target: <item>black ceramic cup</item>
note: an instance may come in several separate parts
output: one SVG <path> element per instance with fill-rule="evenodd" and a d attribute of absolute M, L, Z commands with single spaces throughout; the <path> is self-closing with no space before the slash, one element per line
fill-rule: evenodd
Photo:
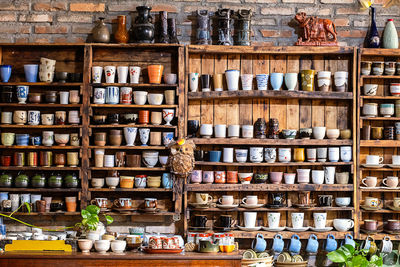
<path fill-rule="evenodd" d="M 202 76 L 201 74 L 201 79 L 202 91 L 205 92 L 210 91 L 211 85 L 211 75 L 207 74 L 203 74 Z"/>
<path fill-rule="evenodd" d="M 197 132 L 198 132 L 199 128 L 199 121 L 197 120 L 188 120 L 188 135 L 191 137 L 195 137 Z"/>
<path fill-rule="evenodd" d="M 207 216 L 205 215 L 195 215 L 194 220 L 194 226 L 196 227 L 200 227 L 204 228 L 206 225 L 207 220 Z"/>

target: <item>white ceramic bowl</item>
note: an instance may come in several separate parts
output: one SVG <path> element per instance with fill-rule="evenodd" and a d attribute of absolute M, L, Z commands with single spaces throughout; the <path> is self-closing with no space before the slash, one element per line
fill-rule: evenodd
<path fill-rule="evenodd" d="M 345 207 L 350 205 L 351 199 L 350 197 L 336 197 L 335 202 L 337 206 L 341 207 Z"/>
<path fill-rule="evenodd" d="M 112 241 L 111 242 L 111 250 L 116 253 L 121 253 L 125 250 L 126 246 L 126 241 L 122 240 L 114 240 Z"/>
<path fill-rule="evenodd" d="M 326 131 L 326 127 L 313 127 L 313 135 L 315 139 L 324 139 Z"/>
<path fill-rule="evenodd" d="M 96 240 L 95 243 L 95 247 L 96 251 L 102 254 L 106 253 L 110 248 L 110 240 Z"/>
<path fill-rule="evenodd" d="M 158 157 L 159 153 L 158 151 L 152 151 L 148 150 L 150 151 L 144 151 L 142 152 L 142 156 L 153 157 Z"/>
<path fill-rule="evenodd" d="M 142 105 L 146 104 L 147 97 L 148 93 L 145 91 L 135 91 L 133 92 L 134 96 L 134 103 L 137 105 Z"/>
<path fill-rule="evenodd" d="M 376 95 L 378 87 L 378 84 L 364 84 L 363 88 L 364 90 L 364 95 L 372 96 Z M 400 92 L 400 85 L 399 87 L 399 94 Z"/>
<path fill-rule="evenodd" d="M 106 183 L 108 187 L 112 188 L 116 188 L 119 184 L 120 178 L 118 177 L 106 177 Z"/>
<path fill-rule="evenodd" d="M 152 168 L 157 164 L 158 160 L 158 156 L 142 156 L 143 162 L 147 167 Z"/>
<path fill-rule="evenodd" d="M 166 165 L 168 160 L 168 156 L 159 156 L 159 160 L 160 164 L 164 166 L 165 165 Z"/>
<path fill-rule="evenodd" d="M 240 180 L 242 184 L 250 184 L 251 181 L 253 177 L 253 173 L 238 173 L 239 180 Z"/>
<path fill-rule="evenodd" d="M 150 105 L 161 105 L 163 101 L 164 96 L 163 94 L 159 94 L 151 93 L 152 94 L 148 94 L 148 101 Z"/>
<path fill-rule="evenodd" d="M 176 84 L 177 80 L 177 74 L 171 73 L 167 73 L 169 74 L 164 74 L 164 82 L 167 84 Z"/>
<path fill-rule="evenodd" d="M 200 129 L 200 134 L 203 138 L 204 137 L 208 138 L 212 136 L 213 132 L 213 125 L 211 124 L 201 124 Z"/>
<path fill-rule="evenodd" d="M 69 141 L 69 139 L 70 135 L 68 134 L 54 134 L 54 138 L 56 143 L 61 146 L 65 146 Z"/>
<path fill-rule="evenodd" d="M 340 134 L 340 130 L 338 129 L 327 129 L 326 134 L 327 138 L 330 139 L 335 139 L 339 138 Z"/>
<path fill-rule="evenodd" d="M 91 184 L 93 188 L 102 188 L 104 186 L 105 180 L 104 178 L 92 178 L 91 180 Z"/>
<path fill-rule="evenodd" d="M 393 95 L 400 95 L 400 83 L 391 83 L 390 86 L 390 93 Z"/>
<path fill-rule="evenodd" d="M 78 245 L 82 252 L 85 253 L 89 253 L 93 246 L 93 241 L 89 239 L 78 239 Z"/>

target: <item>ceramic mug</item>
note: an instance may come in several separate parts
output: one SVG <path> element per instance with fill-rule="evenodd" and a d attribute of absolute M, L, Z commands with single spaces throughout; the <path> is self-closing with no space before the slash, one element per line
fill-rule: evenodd
<path fill-rule="evenodd" d="M 256 226 L 257 212 L 245 212 L 243 213 L 244 217 L 244 226 L 247 228 L 254 228 Z"/>
<path fill-rule="evenodd" d="M 399 178 L 395 176 L 388 176 L 382 180 L 382 184 L 383 184 L 388 187 L 392 188 L 396 188 L 397 187 L 399 182 Z"/>
<path fill-rule="evenodd" d="M 366 164 L 371 165 L 377 165 L 382 163 L 384 159 L 383 158 L 383 157 L 376 155 L 367 155 L 366 158 Z"/>
<path fill-rule="evenodd" d="M 213 199 L 212 196 L 206 193 L 196 193 L 195 196 L 196 204 L 206 204 L 211 203 Z M 232 203 L 233 201 L 233 195 L 232 197 Z"/>
<path fill-rule="evenodd" d="M 369 187 L 376 187 L 377 183 L 377 177 L 373 176 L 368 176 L 364 178 L 363 178 L 361 182 L 364 186 Z"/>
<path fill-rule="evenodd" d="M 291 238 L 289 247 L 289 251 L 294 254 L 299 254 L 299 253 L 301 249 L 301 243 L 300 238 L 297 234 L 293 234 Z"/>
<path fill-rule="evenodd" d="M 257 205 L 258 203 L 258 196 L 256 195 L 250 195 L 245 197 L 244 197 L 241 202 L 242 203 L 246 205 Z"/>
<path fill-rule="evenodd" d="M 218 203 L 222 205 L 233 205 L 234 201 L 233 195 L 223 195 L 222 197 L 218 199 Z"/>
<path fill-rule="evenodd" d="M 262 147 L 250 147 L 250 161 L 254 163 L 261 163 L 263 160 L 263 152 L 264 148 Z"/>
<path fill-rule="evenodd" d="M 281 234 L 277 234 L 274 236 L 272 248 L 275 253 L 281 253 L 283 251 L 284 247 L 284 243 L 283 236 Z"/>
<path fill-rule="evenodd" d="M 292 227 L 295 229 L 299 229 L 303 228 L 304 217 L 304 213 L 295 212 L 291 214 Z"/>
<path fill-rule="evenodd" d="M 373 197 L 365 197 L 364 204 L 369 207 L 374 208 L 375 208 L 379 207 L 382 202 L 380 199 Z"/>
<path fill-rule="evenodd" d="M 308 239 L 308 241 L 306 247 L 306 251 L 309 253 L 317 253 L 319 245 L 317 236 L 315 234 L 311 234 Z"/>
<path fill-rule="evenodd" d="M 258 233 L 255 238 L 252 242 L 251 247 L 254 251 L 259 253 L 265 251 L 266 247 L 267 247 L 267 243 L 262 234 Z"/>
<path fill-rule="evenodd" d="M 280 212 L 268 212 L 267 216 L 268 222 L 268 227 L 272 229 L 275 229 L 279 227 L 280 217 Z"/>
<path fill-rule="evenodd" d="M 325 212 L 323 213 L 313 213 L 314 223 L 315 228 L 320 229 L 324 229 L 326 226 L 327 213 Z"/>
<path fill-rule="evenodd" d="M 325 251 L 329 252 L 333 251 L 337 249 L 337 242 L 335 238 L 332 234 L 328 234 L 327 237 L 325 247 Z"/>

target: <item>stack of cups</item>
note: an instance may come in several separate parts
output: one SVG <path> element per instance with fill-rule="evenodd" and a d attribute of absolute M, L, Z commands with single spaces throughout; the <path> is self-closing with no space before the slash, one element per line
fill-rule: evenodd
<path fill-rule="evenodd" d="M 41 58 L 40 60 L 39 73 L 39 77 L 41 82 L 53 82 L 54 75 L 55 69 L 56 60 L 49 59 L 47 58 Z"/>

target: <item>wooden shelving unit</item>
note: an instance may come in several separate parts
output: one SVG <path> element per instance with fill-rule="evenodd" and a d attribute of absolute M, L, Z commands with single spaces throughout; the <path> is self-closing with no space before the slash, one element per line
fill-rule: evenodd
<path fill-rule="evenodd" d="M 387 189 L 381 186 L 382 179 L 390 175 L 398 176 L 400 169 L 392 168 L 386 165 L 381 168 L 371 168 L 363 167 L 362 164 L 365 164 L 366 155 L 379 155 L 384 157 L 384 164 L 391 164 L 391 155 L 395 155 L 399 154 L 399 149 L 400 141 L 396 140 L 363 140 L 362 128 L 367 125 L 384 127 L 385 126 L 393 126 L 400 118 L 395 116 L 389 117 L 381 117 L 381 116 L 370 118 L 362 116 L 362 108 L 365 103 L 395 103 L 396 100 L 400 100 L 400 96 L 392 96 L 389 89 L 390 83 L 400 81 L 400 75 L 379 75 L 371 75 L 365 76 L 361 74 L 360 70 L 362 61 L 398 61 L 400 57 L 398 49 L 363 49 L 359 49 L 358 62 L 358 88 L 357 94 L 358 98 L 357 109 L 357 120 L 359 123 L 357 134 L 358 137 L 357 142 L 358 146 L 357 151 L 357 155 L 359 163 L 357 167 L 357 198 L 361 204 L 367 196 L 376 197 L 384 201 L 389 201 L 398 196 L 400 190 L 396 189 Z M 400 213 L 386 208 L 375 211 L 369 211 L 358 208 L 358 217 L 360 222 L 357 237 L 361 239 L 365 239 L 367 235 L 362 232 L 361 228 L 365 219 L 374 219 L 378 221 L 378 228 L 382 228 L 385 221 L 392 218 L 395 219 L 400 219 Z M 361 184 L 361 180 L 367 176 L 376 176 L 378 179 L 378 188 L 366 188 Z M 363 93 L 363 86 L 369 83 L 378 84 L 378 89 L 375 96 L 365 96 Z M 380 233 L 376 234 L 369 234 L 376 240 L 381 240 L 384 236 L 389 235 L 392 240 L 400 240 L 400 236 L 387 233 Z"/>
<path fill-rule="evenodd" d="M 332 72 L 341 70 L 349 72 L 349 92 L 307 92 L 298 90 L 299 82 L 295 91 L 273 91 L 269 87 L 267 91 L 257 91 L 255 78 L 252 91 L 227 91 L 225 83 L 223 92 L 201 92 L 201 84 L 197 92 L 190 92 L 188 80 L 186 84 L 187 100 L 187 120 L 199 120 L 200 124 L 253 125 L 258 118 L 263 118 L 268 122 L 270 118 L 278 118 L 280 129 L 298 129 L 306 127 L 324 126 L 328 128 L 351 129 L 352 133 L 356 132 L 356 74 L 357 60 L 355 47 L 246 47 L 230 46 L 223 49 L 219 46 L 188 45 L 186 49 L 186 76 L 193 72 L 204 74 L 224 73 L 228 69 L 237 69 L 244 73 L 257 74 L 279 72 L 287 73 L 292 72 L 298 73 L 303 69 L 328 70 Z M 195 209 L 188 205 L 194 201 L 195 193 L 200 192 L 209 193 L 215 202 L 222 195 L 233 195 L 236 203 L 248 195 L 258 195 L 259 203 L 268 204 L 268 194 L 275 192 L 285 192 L 288 207 L 277 209 L 281 214 L 281 226 L 291 226 L 290 213 L 298 210 L 291 205 L 297 203 L 299 192 L 311 191 L 311 198 L 317 203 L 317 195 L 326 194 L 337 196 L 350 196 L 353 200 L 350 207 L 335 207 L 327 208 L 328 216 L 328 226 L 332 226 L 332 220 L 336 218 L 352 218 L 357 223 L 357 205 L 353 173 L 356 167 L 356 139 L 354 134 L 352 139 L 344 140 L 264 139 L 202 138 L 198 136 L 192 139 L 200 150 L 222 150 L 223 147 L 246 148 L 253 146 L 276 147 L 304 147 L 353 146 L 353 162 L 336 162 L 312 163 L 308 162 L 272 163 L 230 163 L 197 161 L 194 169 L 209 170 L 237 170 L 245 172 L 266 173 L 271 171 L 296 172 L 297 168 L 321 169 L 325 166 L 335 166 L 337 171 L 349 171 L 351 179 L 349 185 L 333 184 L 272 184 L 268 181 L 263 184 L 191 184 L 189 180 L 185 186 L 184 207 L 185 213 L 184 228 L 186 233 L 190 232 L 193 214 L 206 214 L 208 218 L 207 226 L 213 227 L 218 218 L 218 214 L 231 214 L 239 225 L 243 225 L 242 213 L 247 210 L 240 208 L 225 210 L 217 208 Z M 236 238 L 254 238 L 257 233 L 262 233 L 265 238 L 271 238 L 277 233 L 264 231 L 250 232 L 235 230 L 233 232 Z M 274 210 L 265 207 L 258 209 L 258 225 L 267 225 L 267 213 Z M 317 207 L 305 210 L 305 225 L 313 225 L 312 212 L 324 208 Z M 326 238 L 327 233 L 306 232 L 297 233 L 303 239 L 307 239 L 310 234 L 315 234 L 320 238 Z M 289 238 L 296 232 L 280 231 L 284 238 Z M 346 233 L 331 231 L 337 239 L 343 238 Z"/>

